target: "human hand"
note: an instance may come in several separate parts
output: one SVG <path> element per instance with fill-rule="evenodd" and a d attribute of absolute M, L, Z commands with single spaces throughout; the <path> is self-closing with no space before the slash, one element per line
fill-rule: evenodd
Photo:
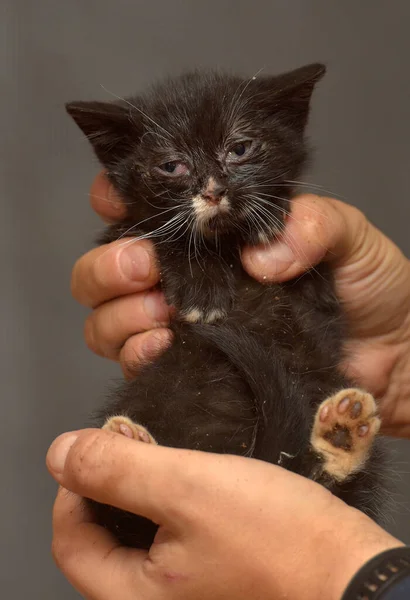
<path fill-rule="evenodd" d="M 152 288 L 159 282 L 160 276 L 153 245 L 147 240 L 132 244 L 127 244 L 127 237 L 112 243 L 101 246 L 88 252 L 77 261 L 73 269 L 71 286 L 73 295 L 78 302 L 93 309 L 86 321 L 84 333 L 87 344 L 91 350 L 101 356 L 120 361 L 125 375 L 129 376 L 133 374 L 129 367 L 151 360 L 171 342 L 171 331 L 165 327 L 169 323 L 170 309 L 166 304 L 161 292 Z M 90 195 L 91 205 L 107 222 L 114 222 L 124 216 L 125 209 L 106 178 L 101 173 L 94 181 Z"/>
<path fill-rule="evenodd" d="M 262 281 L 284 281 L 298 276 L 324 259 L 332 265 L 337 293 L 348 319 L 349 337 L 346 343 L 346 368 L 348 373 L 379 400 L 384 432 L 403 437 L 410 437 L 410 263 L 394 243 L 369 222 L 359 210 L 338 200 L 310 195 L 304 195 L 294 200 L 282 242 L 267 248 L 247 248 L 243 254 L 243 264 L 249 274 Z"/>
<path fill-rule="evenodd" d="M 266 599 L 291 598 L 295 600 L 339 600 L 349 581 L 364 563 L 382 551 L 403 545 L 380 528 L 365 515 L 346 505 L 318 484 L 273 465 L 247 458 L 168 448 L 135 442 L 123 436 L 101 430 L 87 430 L 61 435 L 52 445 L 47 456 L 48 470 L 62 487 L 55 503 L 53 521 L 53 554 L 59 568 L 82 596 L 88 600 L 179 600 Z M 157 535 L 149 552 L 122 547 L 104 528 L 93 523 L 81 500 L 84 496 L 145 516 L 160 525 Z"/>
<path fill-rule="evenodd" d="M 250 274 L 263 282 L 288 280 L 299 275 L 322 260 L 329 261 L 333 266 L 337 290 L 349 320 L 350 334 L 346 349 L 346 366 L 349 373 L 380 400 L 384 431 L 397 436 L 410 437 L 410 264 L 397 247 L 368 221 L 360 211 L 340 201 L 311 195 L 305 195 L 295 199 L 282 242 L 266 248 L 246 248 L 243 253 L 243 265 Z M 90 348 L 101 355 L 120 360 L 126 374 L 128 364 L 147 361 L 170 342 L 170 332 L 165 327 L 169 314 L 161 294 L 148 291 L 159 279 L 152 245 L 147 241 L 126 245 L 121 241 L 110 244 L 110 251 L 105 247 L 90 251 L 78 261 L 73 272 L 73 292 L 78 301 L 95 309 L 86 322 L 86 339 Z M 91 192 L 92 207 L 105 219 L 116 221 L 124 214 L 124 206 L 101 173 L 94 182 Z M 120 254 L 130 258 L 134 269 L 131 278 L 120 269 Z M 144 277 L 140 249 L 144 249 L 151 260 L 149 275 Z M 145 300 L 148 296 L 151 309 L 145 310 Z"/>

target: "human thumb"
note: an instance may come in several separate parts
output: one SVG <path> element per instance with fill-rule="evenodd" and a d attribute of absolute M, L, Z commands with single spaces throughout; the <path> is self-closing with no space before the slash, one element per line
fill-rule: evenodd
<path fill-rule="evenodd" d="M 135 441 L 119 434 L 97 429 L 90 429 L 62 434 L 50 446 L 46 459 L 47 468 L 56 481 L 65 488 L 79 495 L 146 517 L 161 525 L 166 525 L 171 513 L 174 520 L 178 510 L 183 513 L 183 499 L 188 477 L 181 454 L 190 454 L 190 451 L 178 450 Z"/>
<path fill-rule="evenodd" d="M 359 232 L 363 229 L 366 219 L 358 210 L 349 205 L 333 199 L 308 194 L 295 198 L 292 202 L 292 211 L 287 217 L 284 231 L 279 240 L 270 244 L 244 248 L 242 255 L 242 260 L 244 267 L 251 276 L 260 281 L 271 281 L 280 282 L 287 281 L 300 275 L 323 260 L 327 260 L 333 262 L 348 261 L 355 248 Z"/>

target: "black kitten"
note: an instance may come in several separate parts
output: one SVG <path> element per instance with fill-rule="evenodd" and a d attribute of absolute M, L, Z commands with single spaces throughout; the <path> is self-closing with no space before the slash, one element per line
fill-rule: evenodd
<path fill-rule="evenodd" d="M 67 110 L 91 142 L 110 179 L 126 203 L 128 215 L 120 225 L 110 228 L 101 241 L 108 242 L 123 236 L 153 239 L 160 260 L 163 290 L 169 304 L 176 308 L 173 345 L 154 363 L 144 368 L 132 382 L 124 384 L 102 414 L 98 424 L 143 442 L 256 457 L 282 466 L 323 483 L 347 502 L 376 517 L 381 507 L 383 453 L 376 435 L 380 424 L 373 396 L 356 388 L 338 369 L 345 330 L 329 270 L 323 264 L 294 281 L 280 285 L 262 286 L 241 269 L 240 246 L 272 241 L 282 232 L 286 216 L 291 217 L 292 182 L 298 178 L 307 158 L 305 132 L 312 90 L 326 69 L 316 63 L 279 76 L 245 79 L 214 73 L 191 73 L 161 84 L 145 95 L 115 103 L 79 102 L 68 104 Z M 92 503 L 97 520 L 114 532 L 125 545 L 149 547 L 157 527 L 149 521 L 103 505 Z"/>

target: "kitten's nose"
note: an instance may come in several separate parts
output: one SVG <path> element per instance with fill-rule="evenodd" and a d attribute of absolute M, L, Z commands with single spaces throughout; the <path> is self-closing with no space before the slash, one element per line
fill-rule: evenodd
<path fill-rule="evenodd" d="M 216 182 L 214 178 L 210 178 L 207 183 L 206 187 L 203 192 L 202 197 L 208 202 L 212 204 L 218 204 L 226 193 L 227 189 L 226 185 L 220 182 Z"/>

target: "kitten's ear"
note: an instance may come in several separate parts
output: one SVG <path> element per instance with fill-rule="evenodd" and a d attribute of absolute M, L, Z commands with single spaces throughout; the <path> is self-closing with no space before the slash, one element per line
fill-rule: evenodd
<path fill-rule="evenodd" d="M 326 70 L 325 65 L 318 63 L 313 63 L 270 79 L 273 93 L 272 99 L 274 102 L 275 110 L 279 110 L 289 121 L 295 128 L 302 132 L 306 125 L 309 113 L 310 103 L 312 93 L 315 86 L 325 74 Z"/>
<path fill-rule="evenodd" d="M 66 104 L 66 110 L 89 140 L 100 162 L 106 167 L 110 167 L 129 152 L 132 140 L 138 135 L 135 122 L 131 120 L 129 107 L 114 103 L 96 102 L 73 102 Z"/>

